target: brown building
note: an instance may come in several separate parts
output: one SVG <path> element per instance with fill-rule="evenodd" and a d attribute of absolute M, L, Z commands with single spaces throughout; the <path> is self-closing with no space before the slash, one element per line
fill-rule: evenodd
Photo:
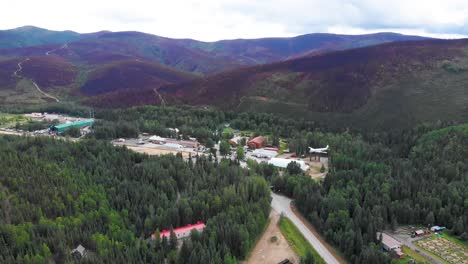
<path fill-rule="evenodd" d="M 247 144 L 249 148 L 254 149 L 261 148 L 265 146 L 266 141 L 264 137 L 260 136 L 259 136 L 250 140 Z"/>

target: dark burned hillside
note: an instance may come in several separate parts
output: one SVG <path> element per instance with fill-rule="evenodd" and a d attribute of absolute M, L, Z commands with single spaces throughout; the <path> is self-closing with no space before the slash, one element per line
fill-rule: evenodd
<path fill-rule="evenodd" d="M 180 85 L 166 86 L 163 90 L 168 98 L 174 102 L 198 105 L 214 105 L 222 109 L 233 109 L 243 111 L 260 111 L 271 112 L 288 116 L 297 115 L 309 118 L 334 120 L 331 122 L 344 122 L 349 125 L 367 122 L 372 126 L 386 124 L 394 124 L 404 126 L 425 121 L 443 120 L 448 115 L 455 120 L 464 120 L 468 118 L 466 106 L 468 99 L 468 92 L 463 85 L 468 77 L 468 40 L 432 40 L 412 42 L 394 43 L 297 59 L 279 63 L 242 69 L 220 74 Z"/>

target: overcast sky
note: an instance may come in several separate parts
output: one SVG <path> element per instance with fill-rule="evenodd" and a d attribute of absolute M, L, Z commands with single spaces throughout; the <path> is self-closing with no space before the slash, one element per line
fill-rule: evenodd
<path fill-rule="evenodd" d="M 238 38 L 283 37 L 317 32 L 355 34 L 389 31 L 403 33 L 445 38 L 468 37 L 468 0 L 309 0 L 130 0 L 82 0 L 78 1 L 56 0 L 29 0 L 15 1 L 1 0 L 0 5 L 2 12 L 0 19 L 0 28 L 8 29 L 26 25 L 31 25 L 56 30 L 72 30 L 82 33 L 109 30 L 115 31 L 134 30 L 174 38 L 190 38 L 209 41 Z"/>

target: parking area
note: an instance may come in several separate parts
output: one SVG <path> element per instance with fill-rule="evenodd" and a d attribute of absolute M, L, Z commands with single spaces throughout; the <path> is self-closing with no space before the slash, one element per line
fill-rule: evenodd
<path fill-rule="evenodd" d="M 194 156 L 198 153 L 192 148 L 173 148 L 173 147 L 161 144 L 155 144 L 148 141 L 148 137 L 143 137 L 138 138 L 124 139 L 118 139 L 111 142 L 116 146 L 125 146 L 130 149 L 136 152 L 151 155 L 159 155 L 172 154 L 176 155 L 177 153 L 181 153 L 184 158 L 188 159 L 190 155 Z M 199 155 L 203 153 L 198 152 Z"/>

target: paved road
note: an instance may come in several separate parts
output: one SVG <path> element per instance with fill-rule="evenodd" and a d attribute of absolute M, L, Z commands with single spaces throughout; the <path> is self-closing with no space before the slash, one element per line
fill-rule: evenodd
<path fill-rule="evenodd" d="M 339 264 L 338 260 L 334 257 L 331 253 L 320 241 L 304 224 L 293 212 L 290 207 L 291 199 L 286 197 L 271 193 L 272 197 L 272 202 L 271 204 L 273 209 L 277 212 L 281 214 L 282 213 L 294 223 L 299 230 L 312 246 L 324 260 L 326 263 L 335 264 Z"/>

